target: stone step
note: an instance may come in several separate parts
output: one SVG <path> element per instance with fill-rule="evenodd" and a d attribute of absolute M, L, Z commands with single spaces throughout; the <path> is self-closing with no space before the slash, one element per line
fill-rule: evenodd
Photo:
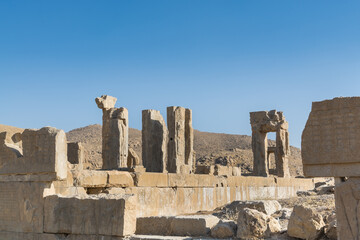
<path fill-rule="evenodd" d="M 130 238 L 132 240 L 196 240 L 214 240 L 214 238 L 199 237 L 177 236 L 168 236 L 150 235 L 135 235 Z"/>
<path fill-rule="evenodd" d="M 149 235 L 172 236 L 194 236 L 205 237 L 209 235 L 210 229 L 216 225 L 220 220 L 220 219 L 212 215 L 187 215 L 185 216 L 161 216 L 147 217 L 137 218 L 136 229 L 136 234 L 143 235 Z"/>

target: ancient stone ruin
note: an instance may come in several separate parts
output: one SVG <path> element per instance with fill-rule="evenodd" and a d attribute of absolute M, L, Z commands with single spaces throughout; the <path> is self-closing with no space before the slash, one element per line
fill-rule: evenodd
<path fill-rule="evenodd" d="M 103 111 L 103 169 L 95 170 L 84 170 L 84 150 L 81 143 L 67 141 L 64 131 L 49 127 L 37 130 L 29 129 L 0 132 L 0 239 L 9 240 L 90 240 L 150 239 L 138 234 L 204 237 L 209 236 L 210 228 L 212 236 L 234 236 L 234 226 L 212 215 L 196 215 L 197 211 L 210 211 L 236 200 L 276 199 L 294 197 L 297 191 L 314 189 L 314 183 L 311 179 L 241 176 L 231 168 L 224 166 L 217 166 L 207 169 L 209 174 L 194 174 L 193 169 L 193 133 L 191 119 L 191 110 L 178 107 L 168 107 L 168 131 L 163 119 L 157 110 L 143 110 L 143 160 L 136 155 L 135 151 L 128 147 L 128 114 L 126 108 L 114 108 L 116 99 L 106 95 L 96 99 L 97 104 Z M 274 219 L 254 212 L 263 218 L 265 228 L 262 234 L 268 234 L 267 227 Z M 246 229 L 237 236 L 244 236 Z M 279 226 L 271 227 L 279 232 Z M 246 210 L 250 217 L 253 212 Z"/>
<path fill-rule="evenodd" d="M 193 157 L 194 153 L 193 148 L 193 138 L 192 117 L 192 113 L 190 109 L 186 109 L 182 107 L 167 107 L 167 127 L 160 112 L 156 110 L 142 110 L 142 156 L 144 166 L 148 172 L 178 173 L 191 174 L 194 170 L 194 164 Z"/>
<path fill-rule="evenodd" d="M 167 152 L 168 138 L 168 132 L 167 127 L 164 120 L 159 111 L 155 110 L 142 110 L 142 157 L 144 166 L 148 172 L 167 172 L 168 158 Z"/>
<path fill-rule="evenodd" d="M 285 119 L 282 112 L 278 112 L 275 110 L 270 111 L 250 112 L 250 120 L 252 131 L 252 147 L 254 159 L 254 165 L 253 167 L 254 175 L 267 177 L 269 174 L 269 165 L 270 153 L 275 153 L 276 173 L 278 177 L 290 177 L 290 174 L 288 164 L 288 156 L 290 153 L 289 137 L 288 128 L 288 123 Z M 267 133 L 276 131 L 276 147 L 268 147 Z"/>
<path fill-rule="evenodd" d="M 311 112 L 302 135 L 302 155 L 304 175 L 310 177 L 335 177 L 335 194 L 336 214 L 338 229 L 338 239 L 343 240 L 354 240 L 360 238 L 359 226 L 360 212 L 359 214 L 360 192 L 360 154 L 359 150 L 360 142 L 360 136 L 358 132 L 360 128 L 360 97 L 353 97 L 349 98 L 336 98 L 319 102 L 313 102 Z"/>
<path fill-rule="evenodd" d="M 102 147 L 103 169 L 110 169 L 127 168 L 128 143 L 128 110 L 122 107 L 120 108 L 114 108 L 117 98 L 106 95 L 104 95 L 96 99 L 97 106 L 103 111 L 102 140 Z"/>
<path fill-rule="evenodd" d="M 191 173 L 193 170 L 193 139 L 192 116 L 192 112 L 190 109 L 186 109 L 182 107 L 167 107 L 167 119 L 169 131 L 168 156 L 168 172 L 173 173 Z"/>

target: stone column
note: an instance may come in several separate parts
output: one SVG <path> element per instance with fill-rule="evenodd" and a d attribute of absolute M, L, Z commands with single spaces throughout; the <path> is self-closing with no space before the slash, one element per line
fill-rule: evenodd
<path fill-rule="evenodd" d="M 168 172 L 173 173 L 181 173 L 180 169 L 182 165 L 185 165 L 185 108 L 181 107 L 172 107 L 167 107 L 167 121 L 169 132 L 168 155 Z"/>
<path fill-rule="evenodd" d="M 290 175 L 288 163 L 288 156 L 290 153 L 289 138 L 287 129 L 284 129 L 280 128 L 276 133 L 276 147 L 275 158 L 276 164 L 277 176 L 282 177 L 290 177 Z"/>
<path fill-rule="evenodd" d="M 267 158 L 267 133 L 260 132 L 259 130 L 253 130 L 252 133 L 252 146 L 254 162 L 253 163 L 253 171 L 256 176 L 262 176 L 266 177 L 269 176 L 269 170 Z"/>
<path fill-rule="evenodd" d="M 196 161 L 196 159 L 193 159 L 194 153 L 193 147 L 194 141 L 194 135 L 192 125 L 192 110 L 190 109 L 185 109 L 185 164 L 191 166 L 193 166 L 193 161 Z"/>
<path fill-rule="evenodd" d="M 155 110 L 142 110 L 142 157 L 144 166 L 148 172 L 167 172 L 167 153 L 168 135 L 168 131 L 164 120 L 159 111 Z"/>
<path fill-rule="evenodd" d="M 103 169 L 110 169 L 127 168 L 128 141 L 128 110 L 125 108 L 114 108 L 117 99 L 110 96 L 104 95 L 99 98 L 96 98 L 96 102 L 99 108 L 103 110 L 102 142 L 102 147 Z"/>

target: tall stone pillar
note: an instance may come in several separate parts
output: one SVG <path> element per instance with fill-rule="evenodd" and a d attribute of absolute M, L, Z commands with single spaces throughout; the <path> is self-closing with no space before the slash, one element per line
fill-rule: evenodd
<path fill-rule="evenodd" d="M 267 133 L 264 133 L 256 130 L 252 132 L 252 147 L 254 160 L 253 165 L 253 171 L 256 176 L 262 176 L 266 177 L 269 176 L 269 168 L 267 158 Z"/>
<path fill-rule="evenodd" d="M 180 173 L 180 167 L 185 164 L 185 108 L 181 107 L 172 107 L 167 107 L 167 121 L 169 133 L 168 154 L 168 172 L 173 173 Z"/>
<path fill-rule="evenodd" d="M 192 110 L 190 109 L 185 109 L 185 164 L 188 165 L 193 166 L 193 161 L 195 161 L 195 159 L 193 159 L 194 153 L 193 147 L 194 143 L 194 135 L 192 125 Z"/>
<path fill-rule="evenodd" d="M 164 120 L 159 111 L 155 110 L 142 110 L 142 157 L 144 166 L 148 172 L 167 172 L 167 153 L 168 135 L 168 131 Z"/>
<path fill-rule="evenodd" d="M 186 109 L 182 107 L 176 107 L 172 106 L 167 108 L 167 120 L 169 132 L 168 155 L 168 172 L 175 173 L 188 173 L 192 172 L 193 167 L 193 157 L 194 153 L 193 148 L 193 139 L 192 116 L 192 112 L 190 109 Z"/>
<path fill-rule="evenodd" d="M 120 108 L 114 108 L 117 98 L 106 95 L 104 95 L 99 98 L 95 99 L 98 106 L 103 112 L 102 139 L 102 149 L 103 169 L 110 169 L 127 168 L 128 143 L 128 110 L 122 107 Z"/>
<path fill-rule="evenodd" d="M 277 176 L 282 177 L 290 177 L 290 175 L 288 163 L 288 155 L 290 154 L 289 135 L 287 129 L 279 128 L 276 133 L 276 146 L 275 157 L 277 173 Z"/>

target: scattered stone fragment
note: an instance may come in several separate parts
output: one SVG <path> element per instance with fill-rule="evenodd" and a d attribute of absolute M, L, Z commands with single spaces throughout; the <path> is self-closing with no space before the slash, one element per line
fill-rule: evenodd
<path fill-rule="evenodd" d="M 191 215 L 187 216 L 177 216 L 173 219 L 171 223 L 171 227 L 172 235 L 177 236 L 207 236 L 210 232 L 211 228 L 215 226 L 219 221 L 220 219 L 212 215 Z"/>
<path fill-rule="evenodd" d="M 245 208 L 240 211 L 237 223 L 237 237 L 243 239 L 250 239 L 265 238 L 270 236 L 275 233 L 281 232 L 281 227 L 277 220 L 272 217 L 253 209 Z"/>
<path fill-rule="evenodd" d="M 281 206 L 279 202 L 275 200 L 258 200 L 256 201 L 234 201 L 223 208 L 223 212 L 224 211 L 229 214 L 230 219 L 234 219 L 233 217 L 237 218 L 240 211 L 245 208 L 248 208 L 257 210 L 268 215 L 271 215 L 280 210 L 281 210 Z"/>
<path fill-rule="evenodd" d="M 284 219 L 290 219 L 291 213 L 292 213 L 292 209 L 288 208 L 282 208 L 282 209 L 277 211 L 273 214 L 271 215 L 275 218 Z"/>
<path fill-rule="evenodd" d="M 326 225 L 324 228 L 324 232 L 327 237 L 332 240 L 337 240 L 337 223 L 335 218 L 334 220 L 327 224 Z"/>
<path fill-rule="evenodd" d="M 310 240 L 314 240 L 320 235 L 321 231 L 325 224 L 321 215 L 315 210 L 309 207 L 301 205 L 296 205 L 291 215 L 288 226 L 288 232 L 289 236 Z"/>
<path fill-rule="evenodd" d="M 216 225 L 212 228 L 211 229 L 211 236 L 214 238 L 221 239 L 228 238 L 232 238 L 235 236 L 236 230 L 237 227 L 235 222 L 233 221 L 228 221 L 222 220 Z"/>

